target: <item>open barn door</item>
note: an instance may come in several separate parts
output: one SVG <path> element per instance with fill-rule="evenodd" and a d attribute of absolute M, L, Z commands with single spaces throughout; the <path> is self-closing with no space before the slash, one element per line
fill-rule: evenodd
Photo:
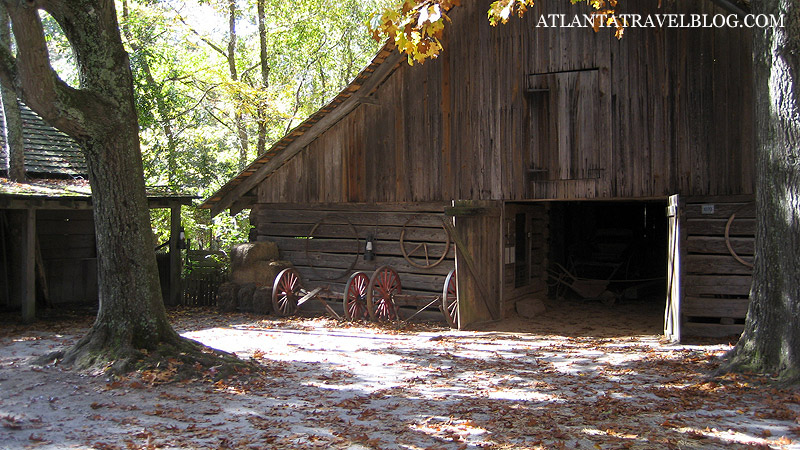
<path fill-rule="evenodd" d="M 456 246 L 456 255 L 457 291 L 459 314 L 458 329 L 464 329 L 473 324 L 502 318 L 501 298 L 502 294 L 501 276 L 502 202 L 496 201 L 455 201 L 452 207 L 446 209 L 446 214 L 452 217 L 452 223 L 447 221 L 446 225 Z"/>
<path fill-rule="evenodd" d="M 671 342 L 679 342 L 681 338 L 681 299 L 682 295 L 681 284 L 681 237 L 679 195 L 669 196 L 669 201 L 667 209 L 668 227 L 667 293 L 664 327 L 664 334 Z"/>

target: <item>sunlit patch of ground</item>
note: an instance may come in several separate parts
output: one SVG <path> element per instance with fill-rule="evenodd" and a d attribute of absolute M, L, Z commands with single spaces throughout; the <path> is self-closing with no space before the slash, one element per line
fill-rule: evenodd
<path fill-rule="evenodd" d="M 648 305 L 616 305 L 610 308 L 591 302 L 576 302 L 554 306 L 537 320 L 512 320 L 483 326 L 480 331 L 454 331 L 435 324 L 390 325 L 344 324 L 323 317 L 284 319 L 200 310 L 171 311 L 174 324 L 183 335 L 256 362 L 264 367 L 264 375 L 245 374 L 218 382 L 207 379 L 166 383 L 169 367 L 116 380 L 28 364 L 27 359 L 73 342 L 91 322 L 83 317 L 0 330 L 0 448 L 97 449 L 218 448 L 535 449 L 539 448 L 620 449 L 798 448 L 800 391 L 773 388 L 766 379 L 752 376 L 730 376 L 714 380 L 705 378 L 729 344 L 669 345 L 659 338 L 659 320 Z"/>

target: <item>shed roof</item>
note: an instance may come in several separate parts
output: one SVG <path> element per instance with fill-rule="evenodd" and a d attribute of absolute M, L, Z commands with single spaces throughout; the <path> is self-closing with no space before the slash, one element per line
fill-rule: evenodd
<path fill-rule="evenodd" d="M 88 172 L 84 156 L 80 148 L 72 138 L 50 125 L 37 114 L 20 101 L 19 105 L 23 126 L 23 135 L 25 146 L 25 168 L 27 173 L 34 176 L 81 177 L 86 177 Z M 0 170 L 5 170 L 7 164 L 6 135 L 3 127 L 3 132 L 0 132 Z M 4 108 L 0 108 L 0 124 L 4 123 Z"/>
<path fill-rule="evenodd" d="M 248 194 L 260 182 L 280 167 L 320 135 L 360 104 L 369 101 L 368 97 L 394 70 L 405 57 L 395 50 L 395 46 L 390 42 L 383 47 L 357 77 L 332 100 L 292 130 L 265 152 L 257 157 L 252 163 L 201 204 L 200 208 L 211 209 L 212 216 L 228 208 L 238 204 L 240 209 L 245 206 L 240 203 L 247 198 Z"/>
<path fill-rule="evenodd" d="M 88 209 L 92 207 L 91 194 L 91 189 L 88 181 L 81 179 L 32 179 L 22 183 L 16 182 L 0 177 L 0 208 L 20 209 L 31 208 L 59 209 L 66 208 Z M 147 195 L 150 207 L 168 207 L 176 205 L 189 205 L 193 199 L 199 198 L 190 194 L 173 192 L 159 187 L 147 187 Z"/>

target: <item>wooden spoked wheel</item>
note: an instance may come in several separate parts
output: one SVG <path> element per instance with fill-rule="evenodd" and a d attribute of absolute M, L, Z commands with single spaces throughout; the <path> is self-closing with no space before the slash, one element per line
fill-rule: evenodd
<path fill-rule="evenodd" d="M 402 292 L 401 282 L 399 276 L 395 270 L 388 266 L 380 266 L 374 273 L 370 279 L 366 300 L 367 309 L 370 317 L 373 321 L 389 321 L 397 318 L 397 308 L 392 297 Z"/>
<path fill-rule="evenodd" d="M 445 281 L 442 293 L 442 311 L 448 324 L 452 328 L 458 328 L 458 316 L 459 318 L 457 291 L 456 273 L 455 268 L 448 273 Z"/>
<path fill-rule="evenodd" d="M 326 215 L 312 226 L 305 241 L 305 253 L 306 259 L 314 274 L 318 279 L 329 281 L 344 279 L 354 268 L 359 258 L 361 246 L 356 228 L 346 217 L 335 215 Z M 351 255 L 342 254 L 340 261 L 344 262 L 349 261 L 348 267 L 332 271 L 317 267 L 318 263 L 325 260 L 323 255 L 327 248 L 333 244 L 339 245 L 345 248 L 352 248 Z"/>
<path fill-rule="evenodd" d="M 370 282 L 369 276 L 364 272 L 355 272 L 349 279 L 345 286 L 343 297 L 343 307 L 346 320 L 350 321 L 361 320 L 369 318 L 366 302 L 367 293 Z"/>
<path fill-rule="evenodd" d="M 422 217 L 422 214 L 418 214 L 408 219 L 401 230 L 400 239 L 400 248 L 404 258 L 409 264 L 415 267 L 423 269 L 428 269 L 438 266 L 445 258 L 449 252 L 451 241 L 451 236 L 443 222 L 442 224 L 442 230 L 444 238 L 444 244 L 431 242 L 420 242 L 415 245 L 408 241 L 413 241 L 424 238 L 415 238 L 413 229 L 416 228 L 412 224 L 417 220 Z M 440 249 L 441 253 L 438 257 L 430 254 L 431 250 L 436 251 Z"/>
<path fill-rule="evenodd" d="M 277 276 L 273 284 L 272 299 L 273 310 L 280 316 L 288 316 L 294 314 L 297 309 L 298 300 L 302 295 L 302 281 L 298 272 L 293 268 L 288 268 L 281 271 Z"/>

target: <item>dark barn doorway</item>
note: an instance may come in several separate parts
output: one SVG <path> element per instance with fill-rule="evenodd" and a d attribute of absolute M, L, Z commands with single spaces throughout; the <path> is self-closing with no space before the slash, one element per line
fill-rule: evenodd
<path fill-rule="evenodd" d="M 588 201 L 554 202 L 549 205 L 549 235 L 547 252 L 548 296 L 548 307 L 597 308 L 598 321 L 608 321 L 607 327 L 613 327 L 621 316 L 637 317 L 642 326 L 657 334 L 663 331 L 665 305 L 668 244 L 668 222 L 664 211 L 668 202 L 664 201 Z"/>

